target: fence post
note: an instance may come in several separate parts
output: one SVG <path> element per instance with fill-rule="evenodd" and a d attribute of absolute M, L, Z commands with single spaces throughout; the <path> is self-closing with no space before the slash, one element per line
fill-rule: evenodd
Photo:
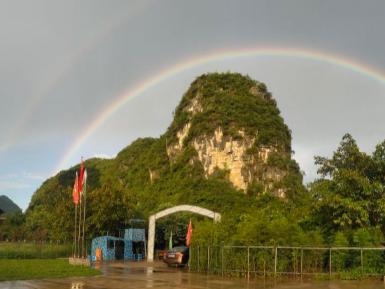
<path fill-rule="evenodd" d="M 207 273 L 211 272 L 210 271 L 210 246 L 208 246 L 207 249 Z"/>
<path fill-rule="evenodd" d="M 361 267 L 362 275 L 364 273 L 363 260 L 363 250 L 361 247 L 360 254 L 361 263 Z"/>
<path fill-rule="evenodd" d="M 250 249 L 248 245 L 247 250 L 247 277 L 249 281 L 250 273 Z"/>
<path fill-rule="evenodd" d="M 275 253 L 274 264 L 274 275 L 276 278 L 277 270 L 277 258 L 278 248 L 276 245 L 275 249 Z"/>
<path fill-rule="evenodd" d="M 264 279 L 266 276 L 266 261 L 264 256 L 263 263 L 263 273 L 264 271 L 263 275 L 264 273 Z"/>
<path fill-rule="evenodd" d="M 332 250 L 333 249 L 329 248 L 329 275 L 330 279 L 332 275 Z"/>
<path fill-rule="evenodd" d="M 197 266 L 198 264 L 197 268 L 197 272 L 199 272 L 200 268 L 200 248 L 198 244 L 197 251 Z"/>
<path fill-rule="evenodd" d="M 301 248 L 301 252 L 300 263 L 300 269 L 301 279 L 303 275 L 303 248 Z"/>
<path fill-rule="evenodd" d="M 224 275 L 224 246 L 222 246 L 221 249 L 221 266 L 222 278 Z"/>

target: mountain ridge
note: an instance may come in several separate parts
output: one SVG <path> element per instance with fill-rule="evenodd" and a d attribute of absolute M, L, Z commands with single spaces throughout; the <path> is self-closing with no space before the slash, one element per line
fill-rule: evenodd
<path fill-rule="evenodd" d="M 21 210 L 19 206 L 11 200 L 8 196 L 4 195 L 1 195 L 0 198 L 0 215 L 4 213 L 4 214 L 13 213 L 19 211 L 21 212 Z"/>

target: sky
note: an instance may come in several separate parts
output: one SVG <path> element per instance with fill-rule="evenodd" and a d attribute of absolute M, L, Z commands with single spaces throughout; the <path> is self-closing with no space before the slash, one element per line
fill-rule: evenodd
<path fill-rule="evenodd" d="M 202 73 L 228 71 L 240 72 L 266 84 L 276 100 L 283 117 L 292 131 L 294 156 L 305 175 L 305 181 L 309 182 L 317 178 L 314 155 L 330 156 L 346 132 L 351 133 L 362 150 L 371 153 L 376 145 L 385 139 L 385 29 L 385 1 L 329 0 L 235 1 L 220 0 L 168 1 L 85 0 L 81 1 L 0 0 L 0 195 L 7 195 L 23 209 L 27 208 L 32 195 L 45 179 L 78 163 L 81 157 L 112 157 L 138 137 L 159 136 L 166 130 L 172 119 L 172 112 L 191 82 Z M 280 53 L 256 53 L 258 49 Z M 243 50 L 250 50 L 254 53 L 238 53 Z M 224 51 L 233 51 L 222 57 Z"/>

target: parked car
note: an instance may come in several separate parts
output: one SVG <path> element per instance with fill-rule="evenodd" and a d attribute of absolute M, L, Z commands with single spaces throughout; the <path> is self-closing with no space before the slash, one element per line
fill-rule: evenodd
<path fill-rule="evenodd" d="M 189 248 L 185 246 L 177 246 L 179 247 L 175 247 L 170 250 L 168 250 L 164 256 L 163 261 L 169 265 L 170 266 L 184 266 L 188 263 L 189 257 Z"/>
<path fill-rule="evenodd" d="M 169 250 L 157 250 L 157 256 L 158 260 L 163 260 L 168 251 Z"/>

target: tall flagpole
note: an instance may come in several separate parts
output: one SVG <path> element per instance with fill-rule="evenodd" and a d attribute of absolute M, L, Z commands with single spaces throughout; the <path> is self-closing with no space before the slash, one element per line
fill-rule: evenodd
<path fill-rule="evenodd" d="M 75 182 L 74 181 L 73 195 L 73 201 L 75 205 L 75 217 L 74 236 L 74 245 L 73 256 L 75 259 L 77 252 L 77 213 L 77 209 L 79 201 L 78 181 L 78 175 L 76 171 Z"/>
<path fill-rule="evenodd" d="M 77 257 L 79 258 L 82 253 L 83 248 L 81 248 L 81 234 L 82 216 L 82 203 L 83 191 L 82 193 L 83 187 L 83 183 L 84 167 L 83 158 L 81 158 L 81 163 L 79 179 L 78 185 L 79 199 L 79 222 L 78 241 L 78 252 Z"/>
<path fill-rule="evenodd" d="M 73 258 L 75 258 L 76 254 L 76 239 L 77 223 L 77 204 L 75 204 L 75 220 L 74 233 L 74 237 L 73 252 Z"/>
<path fill-rule="evenodd" d="M 83 178 L 84 183 L 83 190 L 83 199 L 84 203 L 83 216 L 83 225 L 82 242 L 82 257 L 84 257 L 85 259 L 86 255 L 85 240 L 85 225 L 86 207 L 86 194 L 87 176 L 87 170 L 85 170 Z"/>
<path fill-rule="evenodd" d="M 78 235 L 78 241 L 77 239 L 78 245 L 78 251 L 77 258 L 81 257 L 80 256 L 81 250 L 80 244 L 81 245 L 80 239 L 81 237 L 81 225 L 82 221 L 81 223 L 82 217 L 82 203 L 81 199 L 82 197 L 80 193 L 80 197 L 79 201 L 80 199 L 79 208 L 79 220 L 78 224 L 79 222 Z"/>
<path fill-rule="evenodd" d="M 83 226 L 82 247 L 82 253 L 83 257 L 87 257 L 85 255 L 86 248 L 85 247 L 85 223 L 86 207 L 86 196 L 84 196 L 84 201 L 83 218 Z"/>

